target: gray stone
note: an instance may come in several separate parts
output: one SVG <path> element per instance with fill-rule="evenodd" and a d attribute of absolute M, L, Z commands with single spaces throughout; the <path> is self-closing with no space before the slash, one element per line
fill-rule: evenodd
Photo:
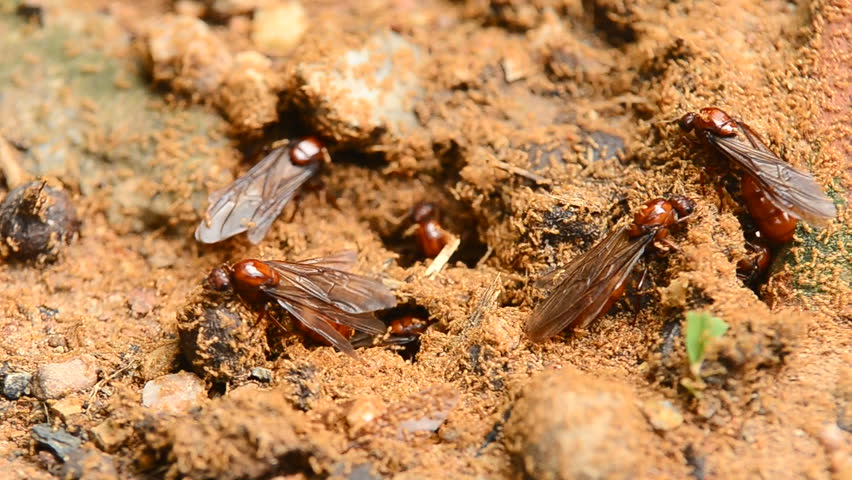
<path fill-rule="evenodd" d="M 55 430 L 47 423 L 35 425 L 32 429 L 31 433 L 33 438 L 37 443 L 50 451 L 63 461 L 67 461 L 80 447 L 82 442 L 79 438 L 74 436 L 63 430 Z"/>
<path fill-rule="evenodd" d="M 17 373 L 11 373 L 6 376 L 3 383 L 3 395 L 10 400 L 16 400 L 23 396 L 31 393 L 31 385 L 32 375 L 24 372 Z"/>

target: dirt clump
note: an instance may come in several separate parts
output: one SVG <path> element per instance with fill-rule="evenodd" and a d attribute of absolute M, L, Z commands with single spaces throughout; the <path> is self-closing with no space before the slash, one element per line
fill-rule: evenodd
<path fill-rule="evenodd" d="M 8 193 L 0 205 L 0 236 L 3 240 L 0 246 L 0 256 L 14 260 L 34 260 L 43 263 L 56 261 L 65 247 L 78 234 L 79 222 L 75 208 L 66 190 L 49 185 L 45 180 L 23 184 Z"/>
<path fill-rule="evenodd" d="M 194 372 L 207 381 L 218 383 L 240 382 L 249 378 L 252 368 L 265 365 L 267 347 L 265 323 L 257 324 L 257 314 L 246 307 L 244 303 L 229 289 L 225 291 L 218 290 L 205 279 L 204 285 L 198 287 L 188 299 L 185 307 L 178 313 L 177 323 L 180 351 Z"/>
<path fill-rule="evenodd" d="M 515 457 L 518 466 L 531 477 L 545 479 L 583 479 L 630 478 L 635 475 L 642 451 L 652 446 L 645 443 L 649 434 L 647 425 L 636 405 L 635 395 L 627 388 L 617 386 L 611 382 L 594 378 L 575 370 L 566 368 L 539 374 L 526 386 L 512 407 L 512 415 L 505 427 L 505 441 L 508 449 Z"/>

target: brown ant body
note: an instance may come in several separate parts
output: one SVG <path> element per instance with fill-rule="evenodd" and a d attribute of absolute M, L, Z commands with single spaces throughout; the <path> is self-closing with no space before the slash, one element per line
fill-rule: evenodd
<path fill-rule="evenodd" d="M 379 281 L 348 272 L 355 260 L 355 252 L 343 252 L 336 255 L 293 262 L 250 259 L 240 261 L 230 267 L 222 266 L 215 269 L 209 274 L 206 283 L 207 287 L 220 291 L 232 290 L 248 305 L 261 313 L 261 319 L 271 303 L 277 304 L 291 315 L 300 329 L 312 338 L 333 346 L 351 356 L 356 357 L 354 349 L 348 340 L 356 330 L 373 335 L 382 335 L 386 329 L 385 325 L 372 314 L 376 311 L 391 308 L 396 305 L 396 299 L 392 292 Z"/>
<path fill-rule="evenodd" d="M 209 199 L 210 205 L 203 220 L 196 229 L 195 239 L 203 243 L 216 243 L 243 232 L 247 232 L 249 241 L 256 244 L 262 240 L 274 221 L 303 185 L 318 172 L 323 161 L 329 161 L 330 157 L 323 143 L 317 137 L 304 137 L 290 142 L 271 151 L 244 175 L 225 188 L 211 194 Z"/>
<path fill-rule="evenodd" d="M 690 216 L 695 206 L 693 200 L 680 196 L 672 196 L 667 199 L 659 198 L 648 201 L 639 209 L 630 225 L 613 231 L 588 251 L 572 260 L 568 265 L 548 276 L 547 283 L 555 284 L 549 295 L 534 311 L 525 326 L 525 332 L 534 341 L 543 341 L 572 326 L 586 327 L 593 320 L 606 313 L 624 293 L 627 278 L 632 269 L 651 245 L 656 242 L 677 249 L 668 239 L 670 229 Z"/>

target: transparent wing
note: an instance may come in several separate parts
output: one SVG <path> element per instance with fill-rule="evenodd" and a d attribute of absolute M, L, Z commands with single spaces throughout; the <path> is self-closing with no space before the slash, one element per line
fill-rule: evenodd
<path fill-rule="evenodd" d="M 837 215 L 836 208 L 831 199 L 826 196 L 822 188 L 809 173 L 798 170 L 782 160 L 769 149 L 752 129 L 742 122 L 736 122 L 742 135 L 725 137 L 707 133 L 707 141 L 726 157 L 740 166 L 759 183 L 774 205 L 794 217 L 815 225 L 824 225 Z"/>
<path fill-rule="evenodd" d="M 273 287 L 263 287 L 264 292 L 276 299 L 282 306 L 286 304 L 314 312 L 317 316 L 327 321 L 351 327 L 359 331 L 375 335 L 385 334 L 386 325 L 375 317 L 372 312 L 354 313 L 344 311 L 333 304 L 326 302 L 295 286 L 284 286 L 280 285 Z"/>
<path fill-rule="evenodd" d="M 552 276 L 561 280 L 557 285 L 553 286 L 550 294 L 534 311 L 525 326 L 525 332 L 534 341 L 542 341 L 573 325 L 585 326 L 598 316 L 614 291 L 622 284 L 653 238 L 653 233 L 632 240 L 628 235 L 626 229 L 622 228 L 611 233 L 587 252 L 575 258 L 563 269 L 561 274 Z"/>
<path fill-rule="evenodd" d="M 303 264 L 316 265 L 320 265 L 327 268 L 331 268 L 347 272 L 351 270 L 357 260 L 357 253 L 352 250 L 346 250 L 326 256 L 301 260 L 297 263 Z"/>
<path fill-rule="evenodd" d="M 296 289 L 323 303 L 331 305 L 344 312 L 354 314 L 371 312 L 394 307 L 396 303 L 396 298 L 392 291 L 380 281 L 335 268 L 340 262 L 342 257 L 332 256 L 300 262 L 266 261 L 282 278 L 277 287 L 271 287 L 270 293 L 274 295 L 274 290 L 278 288 L 287 290 Z M 330 263 L 322 263 L 326 259 Z"/>
<path fill-rule="evenodd" d="M 331 326 L 321 313 L 297 303 L 279 300 L 278 303 L 294 317 L 298 321 L 330 342 L 334 347 L 353 358 L 358 358 L 353 346 L 347 339 Z"/>
<path fill-rule="evenodd" d="M 244 175 L 227 187 L 210 195 L 210 205 L 204 219 L 195 231 L 195 238 L 202 243 L 215 243 L 248 230 L 249 241 L 256 244 L 261 241 L 274 221 L 301 186 L 319 170 L 320 166 L 317 162 L 302 166 L 292 164 L 289 159 L 289 150 L 286 145 L 273 150 Z"/>

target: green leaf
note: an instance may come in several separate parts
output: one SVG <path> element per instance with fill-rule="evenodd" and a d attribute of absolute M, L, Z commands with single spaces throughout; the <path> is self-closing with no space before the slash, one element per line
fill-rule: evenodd
<path fill-rule="evenodd" d="M 702 363 L 704 359 L 706 348 L 711 342 L 725 334 L 729 327 L 729 325 L 721 319 L 712 315 L 707 312 L 700 312 L 690 311 L 686 313 L 686 322 L 685 339 L 687 352 L 691 371 L 697 377 Z"/>

